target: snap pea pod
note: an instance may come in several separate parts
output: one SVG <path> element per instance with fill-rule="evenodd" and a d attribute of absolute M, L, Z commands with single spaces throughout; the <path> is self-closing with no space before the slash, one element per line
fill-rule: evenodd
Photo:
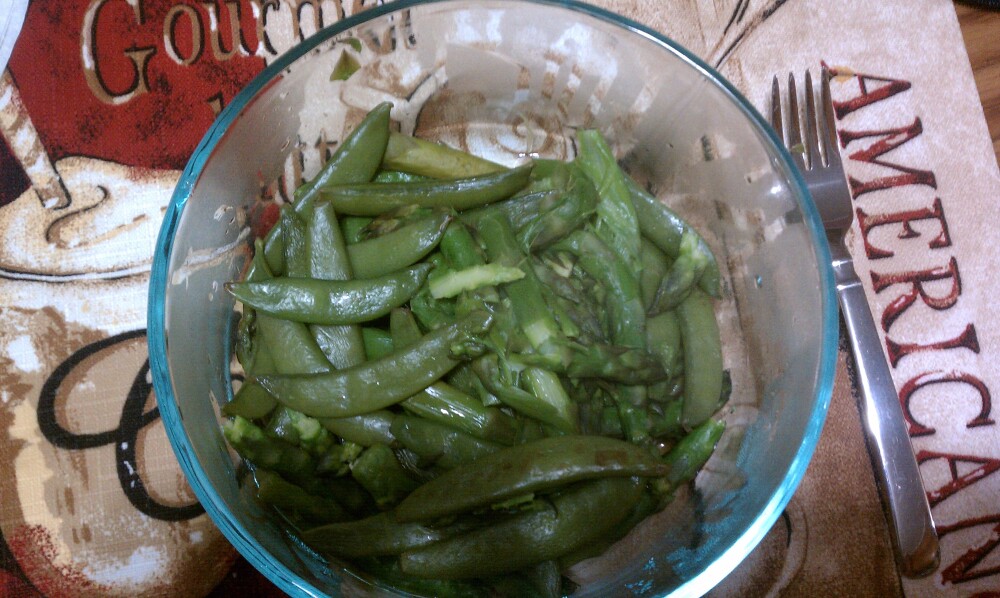
<path fill-rule="evenodd" d="M 468 227 L 460 221 L 455 220 L 449 223 L 440 242 L 440 250 L 451 267 L 458 270 L 482 265 L 486 262 L 478 245 Z"/>
<path fill-rule="evenodd" d="M 382 166 L 387 169 L 440 179 L 448 179 L 489 174 L 504 171 L 505 167 L 460 150 L 426 140 L 393 132 L 390 136 L 382 160 Z"/>
<path fill-rule="evenodd" d="M 447 209 L 421 207 L 416 204 L 406 205 L 375 217 L 367 224 L 361 234 L 360 240 L 370 240 L 395 231 L 401 228 L 437 214 L 448 213 Z"/>
<path fill-rule="evenodd" d="M 470 511 L 528 493 L 550 491 L 576 481 L 605 477 L 660 476 L 666 473 L 665 465 L 649 450 L 621 440 L 597 436 L 567 435 L 550 437 L 506 448 L 483 457 L 474 463 L 453 469 L 426 483 L 412 493 L 396 507 L 396 516 L 401 521 L 432 521 L 438 518 Z"/>
<path fill-rule="evenodd" d="M 230 417 L 238 415 L 250 420 L 263 418 L 273 411 L 277 404 L 276 400 L 253 380 L 247 380 L 240 387 L 234 395 L 232 400 L 223 405 L 222 414 Z"/>
<path fill-rule="evenodd" d="M 366 359 L 373 360 L 383 357 L 391 353 L 394 348 L 391 336 L 388 332 L 381 328 L 365 326 L 361 330 Z"/>
<path fill-rule="evenodd" d="M 457 429 L 418 417 L 406 415 L 398 415 L 394 418 L 391 428 L 393 434 L 405 448 L 409 449 L 434 466 L 447 470 L 462 464 L 473 462 L 483 456 L 498 451 L 503 445 L 480 439 Z"/>
<path fill-rule="evenodd" d="M 523 265 L 524 278 L 504 284 L 504 293 L 511 303 L 511 307 L 519 325 L 536 351 L 541 355 L 550 359 L 553 366 L 565 366 L 569 361 L 570 356 L 560 329 L 545 301 L 538 279 L 528 264 Z M 509 224 L 500 214 L 489 214 L 479 223 L 479 233 L 490 261 L 509 267 L 520 267 L 526 258 L 519 247 Z"/>
<path fill-rule="evenodd" d="M 637 348 L 645 348 L 645 313 L 638 281 L 633 271 L 600 239 L 594 234 L 585 230 L 577 230 L 555 245 L 555 249 L 567 251 L 575 255 L 580 266 L 591 276 L 602 284 L 607 290 L 605 301 L 608 308 L 612 339 L 615 344 Z"/>
<path fill-rule="evenodd" d="M 253 476 L 257 486 L 256 496 L 260 501 L 278 508 L 288 515 L 300 517 L 313 524 L 322 524 L 348 520 L 351 516 L 338 501 L 325 497 L 314 495 L 302 488 L 285 480 L 275 473 L 258 467 L 254 472 Z"/>
<path fill-rule="evenodd" d="M 655 313 L 676 307 L 690 292 L 693 287 L 702 276 L 709 263 L 708 256 L 697 246 L 698 238 L 693 232 L 687 231 L 682 236 L 680 254 L 670 267 L 668 271 L 663 278 L 657 291 L 650 312 Z"/>
<path fill-rule="evenodd" d="M 296 201 L 311 195 L 317 190 L 340 184 L 371 180 L 381 165 L 388 143 L 390 133 L 389 118 L 392 105 L 388 102 L 382 102 L 369 111 L 365 117 L 341 143 L 330 160 L 326 162 L 318 174 L 306 184 L 298 188 L 295 193 Z"/>
<path fill-rule="evenodd" d="M 618 165 L 611 148 L 601 134 L 595 130 L 581 130 L 577 135 L 579 153 L 575 162 L 586 175 L 592 180 L 598 194 L 596 226 L 597 234 L 632 272 L 638 272 L 641 266 L 639 257 L 640 249 L 639 218 L 630 198 L 625 174 Z"/>
<path fill-rule="evenodd" d="M 407 183 L 364 183 L 324 188 L 320 193 L 324 199 L 331 202 L 338 213 L 362 216 L 373 216 L 408 205 L 427 207 L 451 208 L 459 211 L 482 206 L 509 197 L 527 184 L 531 169 L 531 163 L 516 168 L 496 173 L 442 181 L 422 181 Z"/>
<path fill-rule="evenodd" d="M 285 320 L 316 324 L 337 325 L 363 323 L 388 314 L 390 310 L 403 304 L 411 298 L 424 281 L 431 267 L 423 263 L 371 279 L 339 280 L 328 280 L 308 278 L 281 277 L 254 283 L 228 283 L 226 287 L 234 296 L 257 310 Z"/>
<path fill-rule="evenodd" d="M 375 411 L 347 417 L 332 418 L 320 418 L 319 422 L 323 427 L 346 441 L 369 447 L 376 444 L 397 445 L 396 440 L 391 431 L 391 425 L 395 415 L 386 410 L 380 409 Z"/>
<path fill-rule="evenodd" d="M 654 244 L 643 236 L 641 243 L 640 258 L 642 270 L 639 276 L 640 289 L 642 294 L 643 304 L 648 312 L 652 307 L 662 280 L 668 271 L 669 258 Z"/>
<path fill-rule="evenodd" d="M 472 365 L 473 369 L 484 388 L 503 404 L 517 412 L 539 421 L 565 433 L 572 433 L 576 428 L 576 422 L 568 418 L 571 408 L 561 409 L 512 383 L 504 380 L 500 372 L 499 359 L 496 354 L 489 354 L 475 360 Z"/>
<path fill-rule="evenodd" d="M 568 172 L 565 187 L 560 194 L 545 199 L 540 203 L 538 215 L 528 223 L 517 229 L 517 236 L 523 248 L 527 251 L 538 251 L 552 244 L 583 225 L 595 213 L 600 199 L 597 190 L 591 181 L 577 165 L 566 165 Z"/>
<path fill-rule="evenodd" d="M 395 555 L 404 551 L 439 541 L 456 532 L 455 526 L 432 526 L 416 523 L 401 523 L 396 521 L 390 512 L 383 512 L 359 520 L 339 522 L 312 528 L 302 533 L 302 541 L 320 553 L 349 558 Z"/>
<path fill-rule="evenodd" d="M 472 341 L 487 330 L 492 322 L 490 314 L 476 312 L 426 335 L 418 342 L 381 359 L 321 375 L 277 376 L 273 375 L 257 377 L 258 382 L 283 404 L 314 417 L 345 417 L 369 412 L 394 404 L 415 394 L 444 375 L 459 363 L 452 352 L 455 346 Z"/>
<path fill-rule="evenodd" d="M 571 552 L 562 555 L 558 560 L 557 569 L 563 571 L 583 560 L 601 555 L 613 544 L 624 537 L 637 525 L 647 517 L 655 513 L 659 506 L 657 496 L 652 492 L 644 491 L 629 513 L 603 536 L 590 543 L 582 546 Z"/>
<path fill-rule="evenodd" d="M 371 180 L 381 163 L 389 137 L 391 103 L 382 103 L 370 111 L 365 117 L 343 140 L 331 158 L 324 166 L 319 174 L 310 181 L 296 190 L 294 206 L 297 212 L 309 214 L 318 195 L 317 190 L 329 185 L 365 182 Z M 267 233 L 264 245 L 268 263 L 277 264 L 283 262 L 282 229 L 280 222 Z"/>
<path fill-rule="evenodd" d="M 286 476 L 293 481 L 309 484 L 314 480 L 316 465 L 314 458 L 307 452 L 296 446 L 279 439 L 268 436 L 262 429 L 244 418 L 237 416 L 223 422 L 222 429 L 224 437 L 240 456 L 248 461 Z"/>
<path fill-rule="evenodd" d="M 374 220 L 370 217 L 354 216 L 345 216 L 339 219 L 341 223 L 341 231 L 346 244 L 348 245 L 360 242 L 367 238 L 367 226 Z"/>
<path fill-rule="evenodd" d="M 480 401 L 460 391 L 442 380 L 440 380 L 400 403 L 404 411 L 467 433 L 482 440 L 511 444 L 515 441 L 517 434 L 517 426 L 513 419 L 497 409 L 487 407 Z M 421 332 L 411 312 L 403 308 L 396 308 L 390 314 L 390 329 L 393 340 L 401 348 L 408 346 L 420 340 Z"/>
<path fill-rule="evenodd" d="M 516 231 L 529 224 L 538 214 L 543 203 L 556 201 L 561 192 L 557 189 L 545 189 L 538 191 L 527 193 L 522 192 L 507 200 L 493 203 L 477 208 L 467 210 L 459 213 L 458 217 L 464 224 L 477 230 L 482 219 L 490 215 L 498 214 L 506 219 Z"/>
<path fill-rule="evenodd" d="M 272 357 L 275 373 L 282 374 L 320 373 L 331 370 L 331 365 L 305 324 L 275 317 L 265 313 L 257 313 L 257 332 L 260 342 L 265 343 Z"/>
<path fill-rule="evenodd" d="M 407 550 L 400 555 L 400 566 L 404 572 L 423 577 L 446 579 L 463 579 L 508 574 L 546 560 L 556 559 L 602 537 L 630 512 L 641 496 L 642 486 L 638 480 L 630 478 L 611 478 L 582 483 L 552 498 L 550 507 L 540 510 L 523 512 L 479 529 L 418 548 Z"/>
<path fill-rule="evenodd" d="M 316 206 L 307 227 L 306 247 L 309 264 L 309 274 L 312 278 L 328 280 L 348 280 L 355 277 L 336 216 L 331 205 L 321 204 Z M 360 363 L 365 360 L 364 341 L 357 325 L 332 325 L 312 324 L 310 329 L 317 344 L 334 367 L 339 369 Z"/>
<path fill-rule="evenodd" d="M 426 180 L 432 177 L 410 173 L 398 170 L 388 170 L 382 169 L 373 177 L 372 182 L 383 183 L 393 183 L 410 182 Z M 454 178 L 459 175 L 453 176 L 433 177 L 436 178 Z M 390 144 L 392 144 L 392 136 L 399 133 L 390 133 Z M 387 153 L 391 150 L 387 147 Z M 395 147 L 392 152 L 395 153 Z"/>
<path fill-rule="evenodd" d="M 308 258 L 306 221 L 295 212 L 293 206 L 287 204 L 282 206 L 278 223 L 282 234 L 282 241 L 283 257 L 280 264 L 272 264 L 272 272 L 283 272 L 285 275 L 299 277 L 308 276 L 309 265 Z"/>
<path fill-rule="evenodd" d="M 684 387 L 682 419 L 685 427 L 690 429 L 704 422 L 718 409 L 724 378 L 720 333 L 711 298 L 699 289 L 694 289 L 676 309 L 680 327 L 683 350 L 684 372 Z"/>
<path fill-rule="evenodd" d="M 397 558 L 387 557 L 370 557 L 357 560 L 363 571 L 376 578 L 383 584 L 387 585 L 399 591 L 418 596 L 432 596 L 436 598 L 500 598 L 506 596 L 521 596 L 521 594 L 504 594 L 495 592 L 491 584 L 484 585 L 481 580 L 447 580 L 420 578 L 405 574 L 400 570 Z"/>
<path fill-rule="evenodd" d="M 459 390 L 443 381 L 439 381 L 407 399 L 400 404 L 404 411 L 441 424 L 447 425 L 481 439 L 502 444 L 513 444 L 517 436 L 517 424 L 514 418 L 493 407 L 484 406 L 481 401 Z"/>
<path fill-rule="evenodd" d="M 380 236 L 347 246 L 347 252 L 355 278 L 375 278 L 410 266 L 423 258 L 437 246 L 451 217 L 448 213 L 440 213 L 422 219 Z"/>
<path fill-rule="evenodd" d="M 698 251 L 707 262 L 704 270 L 697 282 L 698 286 L 712 297 L 718 297 L 720 293 L 720 273 L 718 264 L 713 253 L 702 237 L 682 218 L 650 194 L 629 177 L 625 177 L 639 223 L 640 232 L 674 260 L 680 255 L 681 242 L 685 231 L 696 235 Z"/>
<path fill-rule="evenodd" d="M 366 449 L 351 465 L 351 474 L 356 481 L 370 493 L 379 509 L 386 509 L 392 507 L 419 485 L 419 481 L 410 475 L 399 462 L 391 448 L 383 444 L 374 444 Z"/>
<path fill-rule="evenodd" d="M 273 317 L 265 313 L 258 313 L 250 306 L 244 305 L 244 319 L 252 320 L 254 332 L 251 339 L 241 340 L 241 344 L 251 342 L 257 355 L 268 363 L 268 367 L 262 367 L 263 363 L 254 363 L 249 372 L 253 374 L 276 373 L 315 373 L 328 371 L 331 365 L 315 341 L 307 327 L 300 323 Z M 255 254 L 246 279 L 252 282 L 263 282 L 271 279 L 271 273 L 261 248 L 263 243 L 258 240 L 256 244 L 258 250 Z M 240 334 L 249 334 L 248 330 Z"/>
<path fill-rule="evenodd" d="M 681 369 L 682 353 L 680 325 L 675 311 L 667 311 L 647 319 L 646 338 L 649 351 L 659 359 L 659 363 L 665 373 L 666 377 L 671 377 L 677 375 Z"/>
<path fill-rule="evenodd" d="M 669 472 L 662 480 L 674 488 L 692 480 L 711 456 L 725 428 L 725 423 L 721 420 L 708 419 L 696 427 L 676 444 L 665 457 L 664 462 L 669 466 Z"/>

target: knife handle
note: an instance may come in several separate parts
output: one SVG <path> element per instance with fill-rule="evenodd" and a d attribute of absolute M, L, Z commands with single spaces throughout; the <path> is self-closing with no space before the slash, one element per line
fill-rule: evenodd
<path fill-rule="evenodd" d="M 841 311 L 845 321 L 854 358 L 860 393 L 858 400 L 866 441 L 883 507 L 887 512 L 896 560 L 902 575 L 912 578 L 924 576 L 937 569 L 940 559 L 938 538 L 897 393 L 882 349 L 881 342 L 864 290 L 849 256 L 843 248 L 830 247 L 834 252 L 833 267 Z"/>

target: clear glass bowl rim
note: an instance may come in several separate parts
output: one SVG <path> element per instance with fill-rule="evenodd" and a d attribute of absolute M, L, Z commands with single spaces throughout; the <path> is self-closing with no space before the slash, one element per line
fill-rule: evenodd
<path fill-rule="evenodd" d="M 388 14 L 421 5 L 461 3 L 470 0 L 395 0 L 348 17 L 317 32 L 267 65 L 220 113 L 197 146 L 183 171 L 166 210 L 154 252 L 149 288 L 147 322 L 147 342 L 153 383 L 159 409 L 171 446 L 194 493 L 210 518 L 239 553 L 281 590 L 292 595 L 324 596 L 323 592 L 270 557 L 268 551 L 232 516 L 212 486 L 186 439 L 179 410 L 174 398 L 167 365 L 164 299 L 169 278 L 168 271 L 175 233 L 185 205 L 209 158 L 231 124 L 262 88 L 283 70 L 321 44 L 345 31 Z M 802 479 L 818 443 L 832 394 L 839 335 L 839 317 L 829 248 L 820 218 L 802 175 L 794 165 L 790 154 L 769 124 L 743 95 L 713 68 L 685 48 L 659 32 L 614 12 L 575 0 L 518 0 L 523 3 L 564 8 L 616 25 L 626 32 L 647 38 L 680 58 L 723 91 L 762 133 L 764 139 L 787 173 L 794 191 L 801 201 L 804 220 L 809 229 L 820 265 L 819 273 L 822 298 L 822 333 L 816 401 L 801 443 L 785 476 L 766 505 L 738 539 L 700 573 L 672 591 L 670 596 L 699 596 L 705 594 L 736 568 L 768 532 L 788 503 Z"/>

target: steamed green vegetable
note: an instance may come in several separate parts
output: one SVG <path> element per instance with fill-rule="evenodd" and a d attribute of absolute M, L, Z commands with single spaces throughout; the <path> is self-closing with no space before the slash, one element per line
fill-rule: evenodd
<path fill-rule="evenodd" d="M 618 166 L 611 147 L 597 131 L 578 132 L 578 157 L 571 162 L 537 159 L 511 169 L 443 145 L 390 132 L 389 104 L 380 104 L 349 134 L 317 176 L 300 187 L 272 230 L 259 240 L 246 276 L 225 286 L 243 304 L 232 351 L 244 369 L 243 383 L 223 409 L 225 438 L 254 471 L 258 499 L 282 513 L 305 543 L 330 558 L 344 559 L 405 589 L 443 595 L 561 595 L 565 567 L 602 551 L 668 502 L 679 485 L 690 483 L 711 456 L 725 426 L 715 415 L 731 391 L 712 299 L 719 294 L 720 271 L 703 237 L 643 189 Z"/>

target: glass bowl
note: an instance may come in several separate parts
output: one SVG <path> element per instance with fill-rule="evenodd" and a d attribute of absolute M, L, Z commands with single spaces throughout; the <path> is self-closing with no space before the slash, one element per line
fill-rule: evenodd
<path fill-rule="evenodd" d="M 419 3 L 404 0 L 373 8 L 320 31 L 269 66 L 224 109 L 194 153 L 168 206 L 156 249 L 149 295 L 148 334 L 153 383 L 168 436 L 191 486 L 211 518 L 241 554 L 283 590 L 293 595 L 390 594 L 393 589 L 318 557 L 285 532 L 279 520 L 255 503 L 220 432 L 220 406 L 232 398 L 233 359 L 229 345 L 237 315 L 222 283 L 239 277 L 252 249 L 254 220 L 264 198 L 285 201 L 298 182 L 318 171 L 323 155 L 379 101 L 393 101 L 393 118 L 403 132 L 441 141 L 510 165 L 532 157 L 573 158 L 575 130 L 600 129 L 624 168 L 703 232 L 723 268 L 723 296 L 717 308 L 734 395 L 721 414 L 728 426 L 712 459 L 689 489 L 600 558 L 583 563 L 573 571 L 577 595 L 699 595 L 708 591 L 735 568 L 766 534 L 793 494 L 816 447 L 831 395 L 838 331 L 829 255 L 818 214 L 786 151 L 758 113 L 728 82 L 692 54 L 658 33 L 612 13 L 577 2 L 534 0 L 445 0 Z"/>

